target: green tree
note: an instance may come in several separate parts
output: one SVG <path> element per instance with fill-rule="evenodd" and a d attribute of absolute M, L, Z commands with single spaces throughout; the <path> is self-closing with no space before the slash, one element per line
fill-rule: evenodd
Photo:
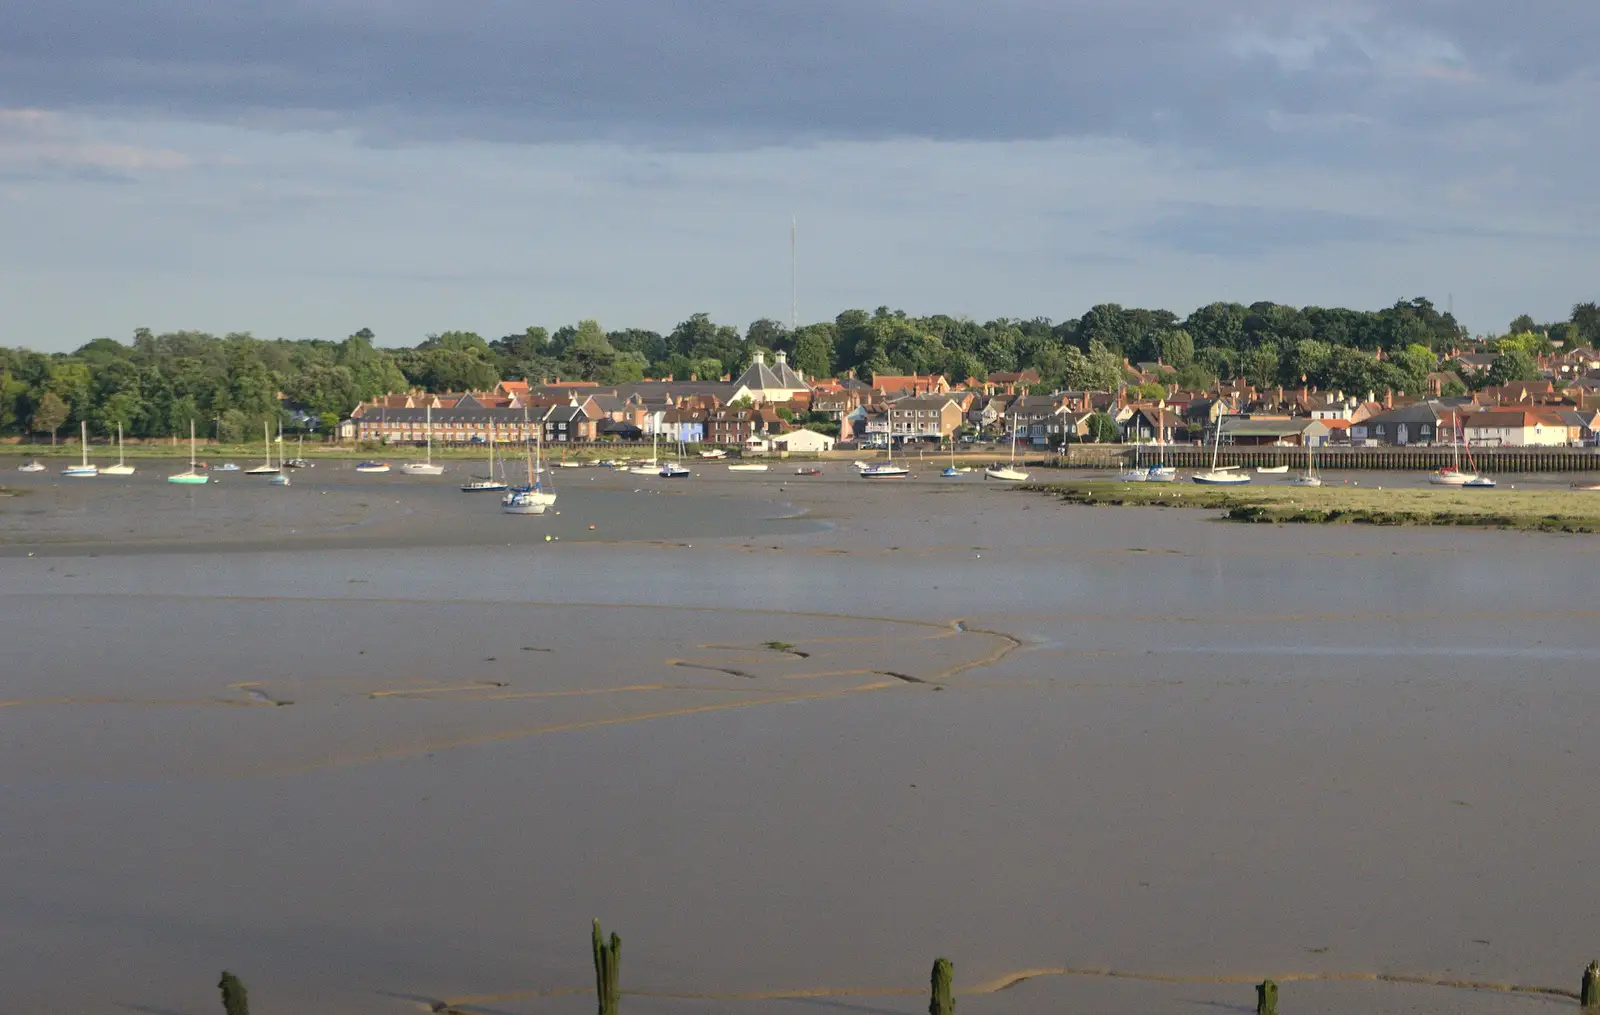
<path fill-rule="evenodd" d="M 229 409 L 220 414 L 216 421 L 215 434 L 217 442 L 226 444 L 242 444 L 252 436 L 251 420 L 240 409 Z"/>
<path fill-rule="evenodd" d="M 1279 357 L 1275 345 L 1262 345 L 1247 352 L 1243 359 L 1242 366 L 1245 379 L 1259 390 L 1267 389 L 1277 382 L 1279 367 Z"/>
<path fill-rule="evenodd" d="M 790 360 L 793 367 L 810 378 L 819 379 L 832 376 L 834 369 L 834 352 L 835 326 L 830 323 L 803 326 L 794 334 L 793 349 Z"/>
<path fill-rule="evenodd" d="M 590 319 L 581 320 L 564 356 L 574 367 L 579 376 L 585 379 L 598 380 L 611 371 L 617 359 L 617 353 L 596 320 Z"/>
<path fill-rule="evenodd" d="M 1195 345 L 1190 333 L 1180 328 L 1172 328 L 1159 331 L 1155 336 L 1155 345 L 1160 361 L 1181 371 L 1193 362 Z"/>
<path fill-rule="evenodd" d="M 1578 333 L 1581 342 L 1592 347 L 1600 346 L 1600 306 L 1593 302 L 1584 302 L 1574 305 L 1569 320 Z"/>
<path fill-rule="evenodd" d="M 50 433 L 53 446 L 55 442 L 57 433 L 67 420 L 70 412 L 69 406 L 55 392 L 47 391 L 40 398 L 33 412 L 30 425 L 34 433 Z"/>
<path fill-rule="evenodd" d="M 1539 328 L 1532 317 L 1523 313 L 1512 320 L 1508 329 L 1508 333 L 1513 334 L 1524 332 L 1533 332 Z"/>
<path fill-rule="evenodd" d="M 1109 414 L 1097 412 L 1090 415 L 1086 422 L 1084 438 L 1092 442 L 1101 443 L 1117 443 L 1120 439 L 1120 431 L 1114 419 Z"/>
<path fill-rule="evenodd" d="M 1492 363 L 1486 375 L 1487 384 L 1500 385 L 1513 382 L 1538 380 L 1540 374 L 1537 364 L 1533 357 L 1520 348 L 1513 346 L 1501 350 Z"/>

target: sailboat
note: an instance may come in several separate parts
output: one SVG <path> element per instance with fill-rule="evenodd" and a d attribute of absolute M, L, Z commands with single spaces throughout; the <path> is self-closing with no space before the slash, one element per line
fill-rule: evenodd
<path fill-rule="evenodd" d="M 191 419 L 190 456 L 190 462 L 188 471 L 168 476 L 167 482 L 177 484 L 205 484 L 209 482 L 209 477 L 205 473 L 198 471 L 196 466 L 195 435 L 194 423 Z"/>
<path fill-rule="evenodd" d="M 893 442 L 892 421 L 886 413 L 886 426 L 890 427 L 886 442 L 886 459 L 884 463 L 869 465 L 863 468 L 859 468 L 858 473 L 862 478 L 873 479 L 885 479 L 904 478 L 908 476 L 910 472 L 909 468 L 894 465 L 892 460 Z"/>
<path fill-rule="evenodd" d="M 681 459 L 685 456 L 686 452 L 683 441 L 679 440 L 679 445 L 676 459 L 667 461 L 663 464 L 659 474 L 663 478 L 688 478 L 692 475 L 691 470 L 682 465 Z"/>
<path fill-rule="evenodd" d="M 543 514 L 556 500 L 556 494 L 542 490 L 542 442 L 537 434 L 527 458 L 528 468 L 527 485 L 508 491 L 502 500 L 502 509 L 506 514 L 531 515 Z"/>
<path fill-rule="evenodd" d="M 1137 440 L 1137 430 L 1135 430 L 1135 442 L 1133 452 L 1134 457 L 1132 464 L 1123 470 L 1118 476 L 1118 480 L 1122 482 L 1146 482 L 1150 477 L 1149 469 L 1140 464 L 1139 453 L 1139 444 Z"/>
<path fill-rule="evenodd" d="M 499 492 L 507 489 L 507 483 L 494 479 L 494 464 L 495 430 L 494 423 L 491 419 L 489 426 L 488 455 L 488 474 L 484 476 L 473 475 L 467 483 L 463 484 L 460 488 L 463 492 Z"/>
<path fill-rule="evenodd" d="M 1322 479 L 1316 474 L 1313 456 L 1313 445 L 1308 438 L 1306 441 L 1307 457 L 1306 471 L 1290 481 L 1290 485 L 1300 487 L 1319 487 L 1323 485 Z"/>
<path fill-rule="evenodd" d="M 119 458 L 117 465 L 100 468 L 100 475 L 123 476 L 133 475 L 136 467 L 126 464 L 123 446 L 123 427 L 119 421 L 117 429 Z"/>
<path fill-rule="evenodd" d="M 941 477 L 954 478 L 972 471 L 971 467 L 964 467 L 958 468 L 956 464 L 955 453 L 955 449 L 956 443 L 954 434 L 952 434 L 950 448 L 950 465 L 941 472 Z"/>
<path fill-rule="evenodd" d="M 62 470 L 61 475 L 65 477 L 78 478 L 91 478 L 97 476 L 99 472 L 97 466 L 89 464 L 87 456 L 87 439 L 86 422 L 80 421 L 82 459 L 80 465 L 72 466 Z"/>
<path fill-rule="evenodd" d="M 284 468 L 300 469 L 313 467 L 314 464 L 303 458 L 303 434 L 297 438 L 297 458 L 281 462 Z M 280 458 L 282 453 L 280 448 Z"/>
<path fill-rule="evenodd" d="M 1429 482 L 1434 485 L 1463 487 L 1479 478 L 1474 472 L 1463 472 L 1460 468 L 1460 436 L 1463 429 L 1459 409 L 1455 417 L 1455 428 L 1456 432 L 1452 441 L 1452 465 L 1438 470 L 1429 477 Z"/>
<path fill-rule="evenodd" d="M 264 421 L 263 427 L 266 458 L 264 463 L 246 471 L 246 475 L 272 475 L 280 473 L 281 469 L 272 464 L 271 442 L 270 435 L 270 425 Z"/>
<path fill-rule="evenodd" d="M 1176 480 L 1177 474 L 1177 469 L 1166 464 L 1164 459 L 1165 401 L 1158 407 L 1157 422 L 1157 434 L 1158 462 L 1148 467 L 1147 482 L 1172 482 Z"/>
<path fill-rule="evenodd" d="M 985 479 L 994 479 L 1019 482 L 1025 481 L 1029 478 L 1029 474 L 1016 469 L 1016 442 L 1018 421 L 1017 416 L 1013 414 L 1011 433 L 1011 458 L 1009 466 L 1003 467 L 996 465 L 991 465 L 985 469 Z"/>
<path fill-rule="evenodd" d="M 402 465 L 400 471 L 405 475 L 435 476 L 442 475 L 443 467 L 432 463 L 431 456 L 432 435 L 431 416 L 431 403 L 426 409 L 426 420 L 425 427 L 427 446 L 425 463 L 409 462 Z"/>
<path fill-rule="evenodd" d="M 652 457 L 642 464 L 630 466 L 627 471 L 632 474 L 645 475 L 661 475 L 662 473 L 657 464 L 658 458 L 658 448 L 659 430 L 652 430 Z"/>
<path fill-rule="evenodd" d="M 1208 472 L 1194 474 L 1191 478 L 1194 483 L 1205 485 L 1241 485 L 1251 482 L 1250 474 L 1237 471 L 1237 467 L 1219 467 L 1218 462 L 1220 451 L 1220 440 L 1222 424 L 1227 415 L 1219 415 L 1217 420 L 1212 465 Z"/>
<path fill-rule="evenodd" d="M 46 471 L 46 467 L 41 463 L 36 460 L 32 460 L 18 467 L 18 471 L 28 473 L 34 473 Z"/>
<path fill-rule="evenodd" d="M 1497 482 L 1491 477 L 1477 473 L 1475 463 L 1472 458 L 1470 447 L 1468 447 L 1467 452 L 1469 468 L 1472 473 L 1471 477 L 1461 484 L 1461 488 L 1493 488 L 1497 486 Z"/>

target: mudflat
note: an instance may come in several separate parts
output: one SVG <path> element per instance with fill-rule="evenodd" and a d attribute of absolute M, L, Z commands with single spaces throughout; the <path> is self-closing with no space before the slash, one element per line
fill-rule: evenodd
<path fill-rule="evenodd" d="M 932 958 L 954 959 L 962 1012 L 1172 1011 L 1252 1005 L 1252 980 L 1276 976 L 1293 1011 L 1524 1011 L 1570 1000 L 1495 986 L 1573 988 L 1593 952 L 1595 824 L 1588 801 L 1600 758 L 1593 580 L 1598 543 L 1586 537 L 1468 530 L 1226 525 L 1196 510 L 1086 508 L 969 479 L 871 483 L 830 465 L 820 477 L 732 473 L 710 464 L 689 482 L 570 469 L 554 473 L 561 515 L 510 519 L 452 482 L 316 468 L 280 490 L 240 476 L 186 491 L 142 471 L 130 480 L 6 479 L 26 495 L 0 502 L 0 801 L 9 834 L 0 838 L 0 968 L 19 1011 L 212 1011 L 220 968 L 243 976 L 257 1010 L 575 1012 L 591 1007 L 590 918 L 622 933 L 624 1006 L 634 1012 L 922 1011 Z"/>

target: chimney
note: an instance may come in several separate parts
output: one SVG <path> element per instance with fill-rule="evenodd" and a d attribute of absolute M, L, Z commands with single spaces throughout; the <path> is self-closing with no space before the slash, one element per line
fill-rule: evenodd
<path fill-rule="evenodd" d="M 1281 384 L 1276 387 L 1276 401 L 1275 406 L 1281 406 L 1284 400 L 1284 390 Z"/>
<path fill-rule="evenodd" d="M 754 351 L 753 360 L 753 364 L 757 366 L 762 366 L 765 362 L 765 351 L 759 348 Z"/>
<path fill-rule="evenodd" d="M 1386 388 L 1384 403 L 1385 409 L 1393 409 L 1393 392 L 1391 388 Z"/>

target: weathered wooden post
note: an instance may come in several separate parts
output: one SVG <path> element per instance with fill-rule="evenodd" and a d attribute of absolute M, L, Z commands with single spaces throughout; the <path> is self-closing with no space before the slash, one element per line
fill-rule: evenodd
<path fill-rule="evenodd" d="M 949 960 L 941 957 L 935 960 L 931 974 L 931 998 L 928 1010 L 929 1015 L 953 1015 L 955 1008 L 952 985 L 953 977 L 953 966 Z"/>
<path fill-rule="evenodd" d="M 608 942 L 603 939 L 600 921 L 596 918 L 593 922 L 592 939 L 599 1015 L 617 1015 L 620 996 L 619 983 L 620 950 L 621 944 L 620 937 L 614 932 Z"/>
<path fill-rule="evenodd" d="M 1593 1010 L 1600 1009 L 1600 961 L 1593 961 L 1585 970 L 1582 980 L 1580 994 L 1580 1003 L 1582 1008 L 1586 1010 Z"/>
<path fill-rule="evenodd" d="M 1277 1015 L 1278 987 L 1277 983 L 1269 979 L 1257 985 L 1257 1015 Z"/>
<path fill-rule="evenodd" d="M 225 1015 L 249 1015 L 247 991 L 242 982 L 230 972 L 223 970 L 218 986 L 221 992 Z"/>

